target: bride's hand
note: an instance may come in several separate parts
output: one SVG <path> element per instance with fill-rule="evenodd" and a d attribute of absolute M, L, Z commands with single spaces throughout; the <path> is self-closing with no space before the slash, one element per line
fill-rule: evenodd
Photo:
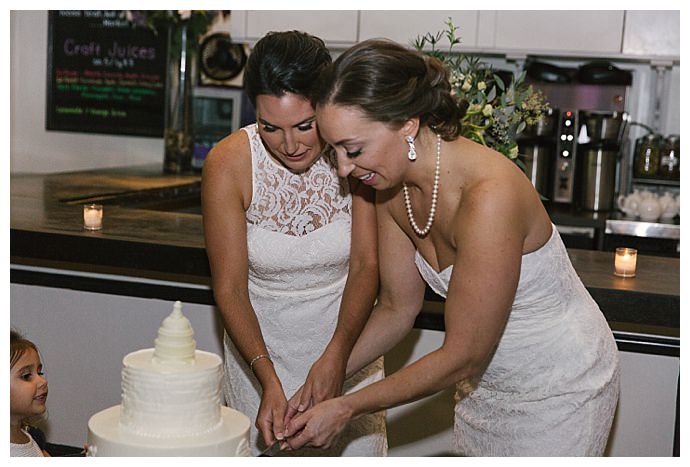
<path fill-rule="evenodd" d="M 280 386 L 265 388 L 261 399 L 261 403 L 259 408 L 255 425 L 261 434 L 267 446 L 274 444 L 278 440 L 284 439 L 285 424 L 284 426 L 285 415 L 287 408 L 287 401 L 283 391 Z"/>
<path fill-rule="evenodd" d="M 284 426 L 287 427 L 292 418 L 300 412 L 299 407 L 304 386 L 301 386 L 291 398 L 289 399 L 285 415 L 284 422 Z"/>
<path fill-rule="evenodd" d="M 328 449 L 350 420 L 353 412 L 344 396 L 318 403 L 312 408 L 292 419 L 286 428 L 285 435 L 289 445 L 293 450 L 306 446 Z"/>
<path fill-rule="evenodd" d="M 286 426 L 293 417 L 299 413 L 304 412 L 318 403 L 341 395 L 345 377 L 346 361 L 341 356 L 331 352 L 325 352 L 312 366 L 303 385 L 289 400 L 285 421 Z"/>

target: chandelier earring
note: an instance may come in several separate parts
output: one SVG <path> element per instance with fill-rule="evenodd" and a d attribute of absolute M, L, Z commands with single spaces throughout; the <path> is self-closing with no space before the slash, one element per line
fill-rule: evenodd
<path fill-rule="evenodd" d="M 415 161 L 417 158 L 416 148 L 414 143 L 414 139 L 413 137 L 408 135 L 405 139 L 409 147 L 408 153 L 407 156 L 410 161 Z"/>

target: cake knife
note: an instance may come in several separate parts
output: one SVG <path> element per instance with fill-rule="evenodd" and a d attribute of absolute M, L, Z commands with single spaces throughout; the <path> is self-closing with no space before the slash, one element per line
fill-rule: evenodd
<path fill-rule="evenodd" d="M 281 452 L 280 445 L 281 445 L 280 441 L 276 441 L 270 446 L 259 454 L 259 457 L 271 457 L 275 456 Z"/>

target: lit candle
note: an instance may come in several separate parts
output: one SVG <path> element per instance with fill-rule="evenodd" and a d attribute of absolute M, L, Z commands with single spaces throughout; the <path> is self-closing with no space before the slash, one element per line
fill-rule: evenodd
<path fill-rule="evenodd" d="M 616 249 L 614 267 L 614 275 L 621 277 L 635 277 L 636 273 L 637 250 L 632 248 L 625 248 L 621 247 Z"/>
<path fill-rule="evenodd" d="M 84 229 L 91 230 L 100 230 L 102 227 L 103 210 L 103 206 L 98 204 L 83 205 L 83 211 Z"/>

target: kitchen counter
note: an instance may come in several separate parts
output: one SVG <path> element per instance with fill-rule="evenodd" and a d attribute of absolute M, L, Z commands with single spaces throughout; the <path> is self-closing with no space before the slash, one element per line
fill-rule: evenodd
<path fill-rule="evenodd" d="M 11 282 L 116 294 L 213 304 L 209 267 L 204 247 L 203 228 L 198 208 L 200 175 L 164 175 L 159 165 L 144 166 L 54 174 L 20 174 L 11 176 L 11 209 L 10 230 Z M 678 258 L 639 256 L 637 278 L 623 279 L 612 275 L 613 254 L 609 252 L 569 249 L 569 254 L 577 272 L 607 318 L 621 346 L 653 345 L 661 353 L 679 353 L 680 267 Z M 421 328 L 443 330 L 443 300 L 428 289 L 425 305 L 415 325 Z M 87 231 L 82 228 L 82 203 L 97 202 L 104 205 L 103 230 Z"/>
<path fill-rule="evenodd" d="M 640 254 L 674 257 L 679 259 L 680 245 L 680 215 L 670 219 L 659 219 L 653 222 L 641 220 L 637 218 L 629 217 L 617 211 L 605 212 L 594 212 L 554 203 L 545 202 L 545 206 L 552 220 L 556 225 L 567 247 L 574 248 L 594 249 L 606 251 L 614 251 L 616 247 L 623 246 L 637 248 Z"/>

